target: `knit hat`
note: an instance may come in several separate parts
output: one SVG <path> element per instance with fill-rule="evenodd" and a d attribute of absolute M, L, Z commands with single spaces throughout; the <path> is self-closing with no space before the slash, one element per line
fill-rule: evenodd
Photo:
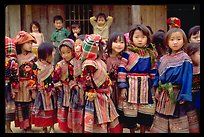
<path fill-rule="evenodd" d="M 37 43 L 36 39 L 33 35 L 29 33 L 24 31 L 20 31 L 14 39 L 13 39 L 15 44 L 19 44 L 20 45 L 25 43 L 31 41 L 34 43 Z"/>
<path fill-rule="evenodd" d="M 74 48 L 74 41 L 71 39 L 68 38 L 64 39 L 60 42 L 58 48 L 59 46 L 59 50 L 62 46 L 63 45 L 64 45 L 68 46 L 73 52 Z"/>
<path fill-rule="evenodd" d="M 17 52 L 16 54 L 16 48 L 14 43 L 12 39 L 6 36 L 5 39 L 5 56 L 11 56 L 9 57 L 13 56 L 11 57 L 16 57 Z"/>
<path fill-rule="evenodd" d="M 172 25 L 170 26 L 175 27 L 180 28 L 181 26 L 181 22 L 179 18 L 175 17 L 170 17 L 169 19 L 168 17 L 167 24 L 168 25 Z"/>
<path fill-rule="evenodd" d="M 82 55 L 81 53 L 82 60 L 88 59 L 91 60 L 95 60 L 97 58 L 99 51 L 99 45 L 102 40 L 102 37 L 100 35 L 92 34 L 90 35 L 88 35 L 86 36 L 84 42 L 83 40 L 82 49 Z"/>

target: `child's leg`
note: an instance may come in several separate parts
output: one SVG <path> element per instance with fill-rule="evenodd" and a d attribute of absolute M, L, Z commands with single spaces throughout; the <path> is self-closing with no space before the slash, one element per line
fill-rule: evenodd
<path fill-rule="evenodd" d="M 146 128 L 145 125 L 140 125 L 140 133 L 145 133 Z"/>

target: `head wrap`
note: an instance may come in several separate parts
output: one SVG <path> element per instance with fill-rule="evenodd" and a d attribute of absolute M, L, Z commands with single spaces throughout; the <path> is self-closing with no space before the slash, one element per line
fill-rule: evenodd
<path fill-rule="evenodd" d="M 67 39 L 63 39 L 59 44 L 59 49 L 60 49 L 62 45 L 66 45 L 68 47 L 73 51 L 74 49 L 74 41 L 72 39 L 66 38 Z"/>
<path fill-rule="evenodd" d="M 92 34 L 90 35 L 88 35 L 86 36 L 84 42 L 83 40 L 82 49 L 82 55 L 81 53 L 82 60 L 88 59 L 90 60 L 94 60 L 98 57 L 99 51 L 99 45 L 102 41 L 102 37 L 100 35 Z"/>
<path fill-rule="evenodd" d="M 14 43 L 12 39 L 6 36 L 5 39 L 5 56 L 11 56 L 9 57 L 13 56 L 11 57 L 16 57 L 17 52 L 16 54 L 16 48 Z"/>
<path fill-rule="evenodd" d="M 168 17 L 167 24 L 168 25 L 172 25 L 170 26 L 175 27 L 180 28 L 181 26 L 181 22 L 179 18 L 175 17 L 170 17 L 169 19 Z"/>
<path fill-rule="evenodd" d="M 17 44 L 19 44 L 20 45 L 25 43 L 31 41 L 34 43 L 37 43 L 36 39 L 33 35 L 29 33 L 24 31 L 20 31 L 14 39 L 14 43 Z"/>

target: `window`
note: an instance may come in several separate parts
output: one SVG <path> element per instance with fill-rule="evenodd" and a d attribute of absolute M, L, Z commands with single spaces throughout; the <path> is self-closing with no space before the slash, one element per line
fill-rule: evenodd
<path fill-rule="evenodd" d="M 71 30 L 71 25 L 73 22 L 77 22 L 80 23 L 81 29 L 81 33 L 84 34 L 89 34 L 93 33 L 93 30 L 92 25 L 91 25 L 89 20 L 92 15 L 93 15 L 92 11 L 92 6 L 90 5 L 66 5 L 65 9 L 66 13 L 66 27 L 69 27 Z"/>

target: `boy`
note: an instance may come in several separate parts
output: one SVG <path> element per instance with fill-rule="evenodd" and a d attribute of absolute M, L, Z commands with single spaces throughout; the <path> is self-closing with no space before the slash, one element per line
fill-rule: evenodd
<path fill-rule="evenodd" d="M 96 18 L 95 16 L 94 16 L 90 18 L 90 22 L 93 27 L 93 32 L 94 34 L 98 34 L 102 36 L 102 40 L 107 41 L 108 41 L 109 33 L 109 29 L 113 21 L 113 17 L 110 16 L 106 17 L 107 16 L 103 13 L 99 13 Z"/>
<path fill-rule="evenodd" d="M 53 19 L 54 27 L 57 29 L 52 33 L 51 38 L 51 40 L 56 49 L 56 51 L 54 59 L 54 65 L 53 63 L 54 67 L 58 61 L 59 62 L 61 59 L 61 57 L 59 53 L 58 46 L 60 42 L 61 41 L 66 38 L 69 38 L 67 37 L 71 34 L 70 33 L 67 29 L 63 27 L 63 20 L 62 16 L 58 15 L 56 15 Z"/>
<path fill-rule="evenodd" d="M 71 31 L 72 31 L 69 37 L 68 38 L 72 39 L 74 42 L 76 39 L 80 34 L 81 28 L 79 23 L 74 22 L 71 26 Z"/>

